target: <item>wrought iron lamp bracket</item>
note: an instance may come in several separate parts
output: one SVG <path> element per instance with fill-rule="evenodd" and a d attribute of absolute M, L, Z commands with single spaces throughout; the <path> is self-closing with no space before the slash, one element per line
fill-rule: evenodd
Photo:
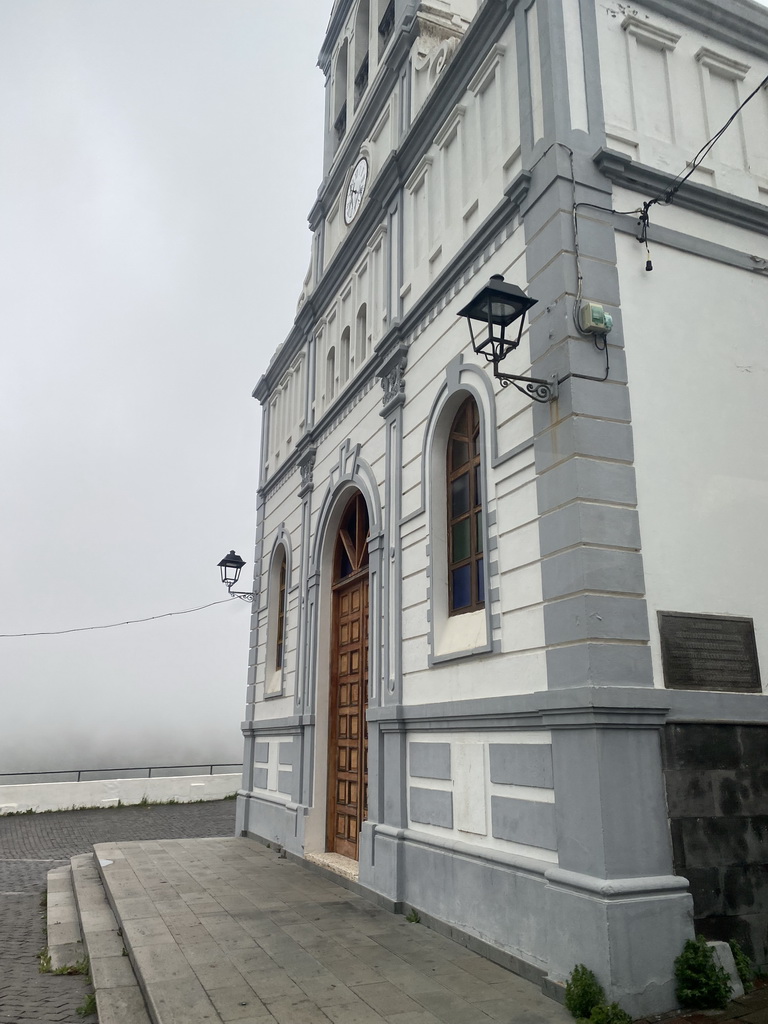
<path fill-rule="evenodd" d="M 254 593 L 242 592 L 236 592 L 231 589 L 231 587 L 228 587 L 228 592 L 231 597 L 239 598 L 239 599 L 253 603 L 255 599 Z"/>
<path fill-rule="evenodd" d="M 555 375 L 548 380 L 505 373 L 498 369 L 498 363 L 494 362 L 494 377 L 501 382 L 502 389 L 512 385 L 528 398 L 540 403 L 548 403 L 558 398 L 558 381 Z"/>

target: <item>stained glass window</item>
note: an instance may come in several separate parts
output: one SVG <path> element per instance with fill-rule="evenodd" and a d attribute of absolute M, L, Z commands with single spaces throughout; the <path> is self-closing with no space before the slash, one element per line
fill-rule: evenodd
<path fill-rule="evenodd" d="M 476 402 L 471 397 L 466 399 L 459 409 L 452 424 L 448 446 L 447 469 L 449 602 L 450 615 L 476 610 L 484 606 L 484 582 L 481 465 L 479 417 Z"/>
<path fill-rule="evenodd" d="M 285 615 L 286 591 L 286 557 L 284 552 L 280 564 L 278 599 L 277 630 L 276 657 L 275 669 L 279 670 L 283 667 L 284 653 Z"/>

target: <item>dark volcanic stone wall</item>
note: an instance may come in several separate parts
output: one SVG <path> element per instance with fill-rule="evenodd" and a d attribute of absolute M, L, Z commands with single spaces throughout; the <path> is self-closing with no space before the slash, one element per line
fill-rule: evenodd
<path fill-rule="evenodd" d="M 675 872 L 689 878 L 694 904 L 696 932 L 710 939 L 736 939 L 759 966 L 768 963 L 768 726 L 687 723 L 667 726 L 664 731 L 664 771 L 673 846 Z"/>

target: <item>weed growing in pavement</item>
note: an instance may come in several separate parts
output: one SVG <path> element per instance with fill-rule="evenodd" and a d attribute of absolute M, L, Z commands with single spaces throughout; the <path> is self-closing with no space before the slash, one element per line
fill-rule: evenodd
<path fill-rule="evenodd" d="M 419 914 L 413 907 L 406 917 L 407 922 L 416 924 L 420 923 L 421 919 Z"/>
<path fill-rule="evenodd" d="M 92 992 L 87 994 L 82 1005 L 76 1008 L 77 1014 L 83 1018 L 97 1013 L 97 1009 L 95 992 Z"/>
<path fill-rule="evenodd" d="M 85 956 L 72 965 L 67 965 L 54 969 L 52 967 L 50 952 L 48 947 L 44 947 L 38 952 L 39 966 L 39 971 L 43 973 L 61 976 L 67 976 L 78 975 L 89 976 L 90 970 L 89 957 Z"/>
<path fill-rule="evenodd" d="M 68 976 L 77 975 L 90 976 L 90 969 L 89 958 L 87 955 L 72 965 L 66 965 L 51 971 L 52 974 L 57 975 Z"/>

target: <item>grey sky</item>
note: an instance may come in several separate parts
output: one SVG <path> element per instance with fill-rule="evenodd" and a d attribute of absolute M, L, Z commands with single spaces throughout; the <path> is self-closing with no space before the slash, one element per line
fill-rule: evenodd
<path fill-rule="evenodd" d="M 306 218 L 321 177 L 323 78 L 315 64 L 331 4 L 318 0 L 5 0 L 0 7 L 0 334 L 0 460 L 2 495 L 0 633 L 63 629 L 119 621 L 202 605 L 226 597 L 215 563 L 233 546 L 252 567 L 259 409 L 249 393 L 290 326 L 310 255 Z M 86 764 L 145 763 L 240 758 L 250 608 L 235 602 L 192 615 L 111 630 L 56 637 L 0 640 L 3 722 L 0 772 Z"/>
<path fill-rule="evenodd" d="M 193 607 L 225 597 L 215 564 L 231 546 L 252 564 L 260 409 L 249 393 L 290 326 L 309 258 L 308 214 L 321 176 L 323 88 L 316 61 L 332 0 L 2 0 L 0 7 L 0 533 L 0 633 L 63 629 L 119 621 Z M 249 606 L 234 602 L 194 614 L 138 626 L 48 638 L 0 639 L 2 734 L 0 772 L 99 764 L 193 762 L 239 757 L 248 647 Z"/>

